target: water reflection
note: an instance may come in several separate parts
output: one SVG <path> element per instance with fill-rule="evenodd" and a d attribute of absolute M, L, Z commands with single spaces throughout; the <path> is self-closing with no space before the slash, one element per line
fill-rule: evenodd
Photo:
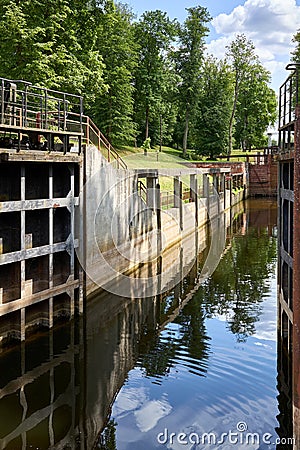
<path fill-rule="evenodd" d="M 238 235 L 232 239 L 227 251 L 213 275 L 199 289 L 197 294 L 204 306 L 207 317 L 213 317 L 217 315 L 225 316 L 230 330 L 236 337 L 238 342 L 243 342 L 257 331 L 255 327 L 263 310 L 263 303 L 266 295 L 270 290 L 270 276 L 275 273 L 276 262 L 275 258 L 276 252 L 276 240 L 271 238 L 275 233 L 275 227 L 270 224 L 261 224 L 253 228 L 249 226 L 246 238 Z M 260 215 L 264 216 L 264 211 L 260 211 Z"/>
<path fill-rule="evenodd" d="M 84 319 L 60 326 L 23 345 L 2 353 L 0 357 L 0 449 L 54 448 L 71 449 L 145 449 L 164 448 L 156 440 L 157 433 L 167 427 L 172 431 L 217 432 L 226 431 L 243 419 L 257 432 L 274 432 L 277 412 L 275 383 L 276 319 L 274 292 L 276 292 L 275 269 L 276 242 L 274 237 L 276 222 L 276 205 L 266 201 L 246 204 L 226 218 L 227 242 L 223 257 L 214 275 L 202 285 L 200 276 L 207 254 L 209 239 L 208 229 L 203 229 L 197 237 L 191 236 L 191 242 L 198 241 L 200 251 L 190 272 L 172 291 L 154 298 L 129 299 L 103 293 L 91 300 Z M 187 253 L 183 253 L 180 260 L 188 261 Z"/>

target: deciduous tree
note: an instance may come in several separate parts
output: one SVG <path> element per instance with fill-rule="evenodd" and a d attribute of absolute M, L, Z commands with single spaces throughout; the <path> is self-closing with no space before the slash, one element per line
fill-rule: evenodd
<path fill-rule="evenodd" d="M 201 86 L 200 95 L 195 122 L 193 130 L 196 153 L 203 155 L 207 155 L 212 159 L 221 154 L 226 154 L 228 148 L 229 126 L 231 114 L 233 98 L 233 77 L 227 64 L 223 61 L 219 61 L 215 58 L 211 56 L 205 60 L 201 73 Z"/>
<path fill-rule="evenodd" d="M 105 67 L 103 73 L 103 78 L 104 82 L 107 86 L 107 92 L 97 96 L 96 100 L 92 108 L 92 113 L 97 123 L 110 140 L 115 144 L 120 144 L 133 143 L 136 133 L 136 128 L 133 118 L 133 95 L 134 91 L 133 76 L 137 63 L 137 47 L 134 37 L 134 32 L 132 24 L 133 15 L 126 5 L 116 4 L 112 1 L 108 1 L 98 13 L 97 36 L 97 48 L 102 56 Z"/>
<path fill-rule="evenodd" d="M 179 47 L 176 53 L 176 58 L 178 73 L 181 78 L 181 82 L 179 91 L 180 101 L 180 106 L 182 110 L 183 124 L 183 153 L 186 157 L 190 119 L 195 113 L 199 97 L 200 87 L 200 71 L 203 59 L 205 44 L 204 40 L 209 31 L 207 24 L 211 19 L 207 9 L 201 6 L 195 6 L 197 7 L 187 8 L 188 15 L 183 25 L 181 26 L 179 34 Z"/>
<path fill-rule="evenodd" d="M 139 53 L 138 64 L 135 75 L 135 119 L 138 124 L 142 141 L 148 138 L 151 125 L 155 120 L 159 123 L 159 118 L 162 111 L 162 105 L 164 101 L 164 94 L 166 91 L 166 83 L 168 83 L 168 79 L 165 65 L 168 51 L 172 41 L 176 36 L 178 26 L 176 21 L 171 21 L 166 13 L 158 10 L 146 12 L 142 15 L 141 20 L 135 24 L 135 34 L 136 40 L 139 46 Z"/>

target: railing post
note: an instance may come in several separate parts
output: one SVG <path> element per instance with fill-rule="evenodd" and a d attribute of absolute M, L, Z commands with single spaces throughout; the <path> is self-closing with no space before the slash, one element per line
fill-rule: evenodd
<path fill-rule="evenodd" d="M 66 96 L 67 95 L 63 94 L 64 111 L 64 124 L 63 128 L 65 132 L 67 127 L 67 125 L 66 127 L 67 121 L 67 115 L 66 100 Z"/>
<path fill-rule="evenodd" d="M 191 174 L 190 177 L 190 197 L 191 201 L 195 203 L 195 221 L 197 227 L 198 225 L 198 182 L 197 175 L 195 174 Z"/>
<path fill-rule="evenodd" d="M 86 133 L 86 137 L 87 143 L 88 145 L 90 141 L 90 120 L 88 116 L 87 117 Z"/>
<path fill-rule="evenodd" d="M 40 128 L 44 128 L 44 124 L 43 109 L 43 99 L 41 95 L 40 98 Z"/>
<path fill-rule="evenodd" d="M 83 130 L 83 99 L 84 98 L 80 97 L 80 131 L 82 134 Z"/>
<path fill-rule="evenodd" d="M 158 253 L 157 255 L 158 257 L 161 253 L 162 249 L 162 244 L 161 227 L 162 229 L 161 222 L 161 199 L 160 186 L 159 182 L 157 182 L 155 188 L 155 202 L 156 206 L 157 226 L 157 249 Z"/>
<path fill-rule="evenodd" d="M 3 125 L 4 121 L 4 93 L 5 95 L 4 88 L 4 81 L 2 78 L 2 84 L 1 88 L 2 92 L 1 99 L 1 122 Z"/>
<path fill-rule="evenodd" d="M 58 102 L 58 130 L 60 130 L 60 119 L 61 107 L 61 103 L 59 99 Z"/>
<path fill-rule="evenodd" d="M 48 124 L 48 116 L 47 101 L 47 89 L 44 90 L 45 96 L 45 100 L 44 98 L 45 104 L 45 127 L 47 130 Z"/>
<path fill-rule="evenodd" d="M 98 137 L 98 149 L 101 153 L 101 135 L 99 129 L 98 132 L 96 136 Z"/>

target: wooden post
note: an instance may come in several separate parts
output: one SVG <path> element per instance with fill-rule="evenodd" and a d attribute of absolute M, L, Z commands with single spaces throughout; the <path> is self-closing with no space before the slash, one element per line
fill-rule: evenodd
<path fill-rule="evenodd" d="M 190 174 L 190 195 L 192 202 L 196 203 L 195 204 L 195 222 L 196 228 L 198 225 L 198 183 L 197 176 L 196 174 L 192 174 L 191 176 Z"/>
<path fill-rule="evenodd" d="M 161 228 L 162 230 L 161 221 L 161 200 L 160 189 L 160 185 L 158 182 L 155 187 L 155 202 L 156 206 L 157 226 L 157 250 L 158 256 L 160 256 L 162 249 L 162 243 Z"/>
<path fill-rule="evenodd" d="M 179 208 L 179 219 L 180 229 L 183 230 L 183 214 L 182 195 L 182 182 L 180 179 L 180 177 L 174 177 L 174 206 L 175 208 Z"/>
<path fill-rule="evenodd" d="M 20 331 L 21 341 L 25 341 L 26 333 L 26 323 L 25 308 L 21 308 L 20 313 Z"/>
<path fill-rule="evenodd" d="M 26 214 L 24 209 L 22 209 L 21 212 L 21 234 L 20 238 L 21 244 L 21 250 L 24 251 L 26 250 L 26 239 L 25 214 Z M 20 265 L 21 263 L 21 298 L 23 299 L 26 295 L 26 282 L 25 277 L 26 279 L 25 270 L 25 265 L 26 263 L 24 259 L 22 259 Z M 26 187 L 25 182 L 26 184 L 25 175 L 25 167 L 23 164 L 21 167 L 21 201 L 25 203 L 25 191 Z"/>

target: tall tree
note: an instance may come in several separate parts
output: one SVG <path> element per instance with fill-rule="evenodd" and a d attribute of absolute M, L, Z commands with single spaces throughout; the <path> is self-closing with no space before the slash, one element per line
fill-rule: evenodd
<path fill-rule="evenodd" d="M 296 62 L 300 63 L 300 29 L 298 29 L 298 30 L 294 36 L 293 39 L 294 44 L 295 42 L 295 48 L 293 52 L 291 53 L 292 59 L 295 63 Z"/>
<path fill-rule="evenodd" d="M 179 36 L 179 48 L 176 54 L 176 59 L 178 71 L 182 81 L 181 82 L 179 92 L 181 107 L 184 115 L 183 136 L 183 154 L 186 156 L 190 120 L 195 112 L 198 103 L 200 83 L 200 73 L 205 45 L 205 37 L 209 31 L 207 24 L 211 19 L 207 9 L 201 6 L 195 6 L 197 7 L 187 8 L 188 15 L 183 25 L 180 29 Z"/>
<path fill-rule="evenodd" d="M 194 126 L 192 130 L 194 137 L 196 153 L 203 155 L 208 155 L 212 160 L 218 155 L 226 153 L 228 148 L 229 126 L 231 114 L 233 98 L 233 79 L 232 74 L 228 66 L 224 61 L 219 61 L 211 56 L 205 60 L 201 74 L 201 86 L 199 102 Z"/>
<path fill-rule="evenodd" d="M 78 17 L 85 9 L 90 16 L 91 13 L 85 2 L 77 0 L 73 2 L 69 0 L 22 0 L 0 0 L 0 32 L 2 36 L 0 43 L 0 75 L 9 78 L 25 79 L 35 84 L 41 84 L 49 88 L 56 88 L 79 94 L 85 93 L 87 98 L 92 91 L 101 91 L 104 87 L 102 77 L 103 64 L 99 52 L 92 46 L 92 40 L 87 37 L 92 35 L 85 31 L 91 24 L 87 21 L 85 28 L 79 27 Z M 75 3 L 80 9 L 74 7 Z M 80 39 L 84 35 L 84 40 Z"/>
<path fill-rule="evenodd" d="M 228 155 L 231 154 L 233 146 L 233 135 L 237 106 L 241 88 L 247 77 L 250 71 L 251 65 L 258 63 L 258 58 L 256 54 L 254 45 L 251 41 L 247 39 L 245 35 L 243 34 L 237 36 L 235 40 L 228 46 L 226 55 L 231 65 L 232 71 L 234 75 L 234 95 L 229 127 L 229 138 Z"/>
<path fill-rule="evenodd" d="M 163 101 L 163 94 L 165 90 L 165 85 L 167 80 L 165 68 L 165 64 L 166 56 L 172 41 L 175 37 L 177 32 L 177 22 L 170 20 L 166 13 L 158 10 L 146 12 L 142 15 L 141 20 L 135 24 L 135 37 L 139 47 L 139 52 L 138 65 L 135 74 L 135 117 L 138 124 L 140 133 L 143 135 L 142 140 L 149 138 L 149 129 L 152 122 L 158 119 L 161 113 L 161 105 Z"/>
<path fill-rule="evenodd" d="M 243 150 L 250 149 L 254 146 L 259 147 L 266 145 L 266 137 L 265 132 L 269 125 L 274 125 L 277 117 L 277 105 L 275 92 L 267 85 L 270 83 L 270 74 L 260 63 L 256 63 L 249 68 L 249 72 L 241 86 L 237 104 L 236 114 L 235 137 L 235 141 L 240 144 Z"/>
<path fill-rule="evenodd" d="M 133 16 L 126 5 L 116 4 L 112 1 L 107 1 L 98 15 L 97 34 L 97 46 L 102 56 L 105 66 L 103 74 L 104 81 L 108 88 L 108 91 L 98 96 L 92 108 L 92 113 L 97 123 L 106 134 L 109 139 L 116 144 L 125 144 L 129 142 L 133 142 L 136 132 L 136 128 L 133 120 L 133 94 L 134 90 L 133 81 L 133 76 L 137 63 L 137 46 L 135 43 L 132 22 Z"/>

